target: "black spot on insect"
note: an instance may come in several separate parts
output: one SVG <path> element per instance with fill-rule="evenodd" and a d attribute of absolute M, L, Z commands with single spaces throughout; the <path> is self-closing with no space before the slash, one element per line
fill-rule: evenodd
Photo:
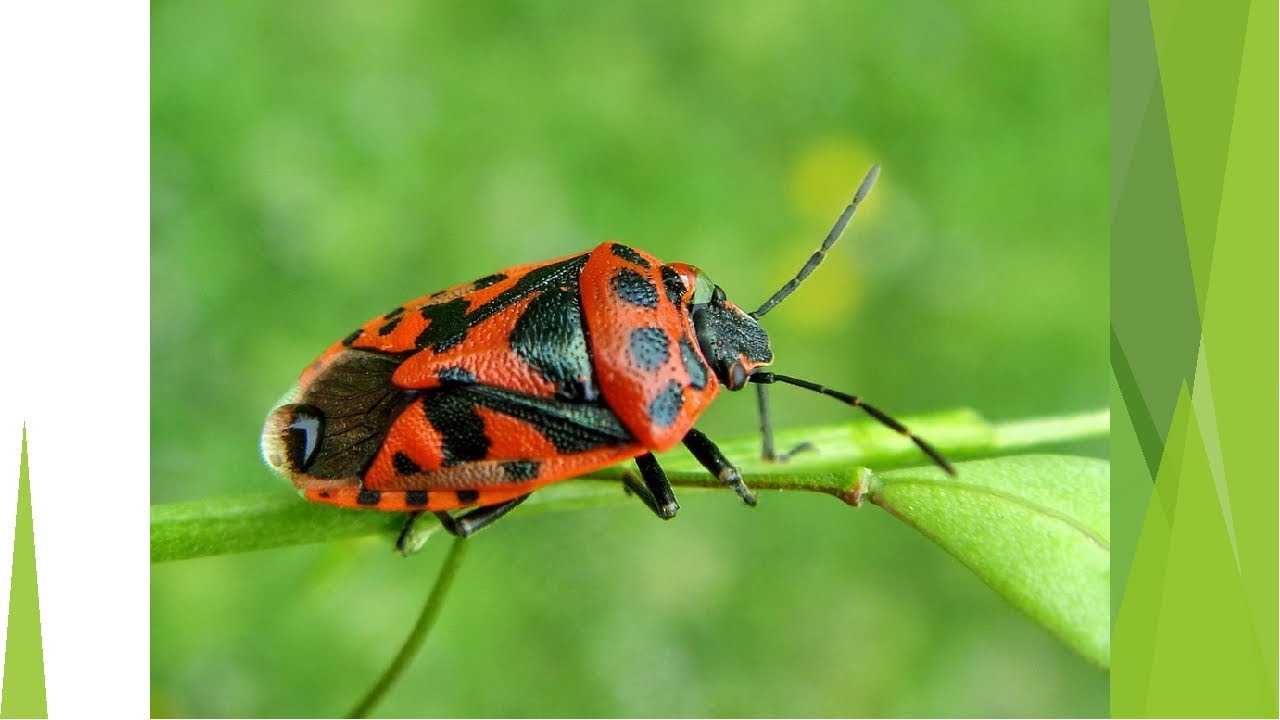
<path fill-rule="evenodd" d="M 540 469 L 540 463 L 533 461 L 519 460 L 502 463 L 502 468 L 507 480 L 514 482 L 518 482 L 532 479 L 537 477 Z"/>
<path fill-rule="evenodd" d="M 456 495 L 459 502 L 464 503 L 472 503 L 477 501 L 479 497 L 479 492 L 476 490 L 457 490 Z"/>
<path fill-rule="evenodd" d="M 488 453 L 490 441 L 486 434 L 482 418 L 476 413 L 475 404 L 464 395 L 443 388 L 424 393 L 423 406 L 426 419 L 441 435 L 441 453 L 444 466 L 453 466 L 483 459 Z"/>
<path fill-rule="evenodd" d="M 385 336 L 391 334 L 401 322 L 402 317 L 395 317 L 381 327 L 378 332 L 378 336 Z"/>
<path fill-rule="evenodd" d="M 681 337 L 680 345 L 681 358 L 691 387 L 702 391 L 706 386 L 708 369 L 688 339 Z"/>
<path fill-rule="evenodd" d="M 444 351 L 456 345 L 464 340 L 469 326 L 466 322 L 468 303 L 464 298 L 456 298 L 447 302 L 433 304 L 425 306 L 420 310 L 421 315 L 428 323 L 415 342 L 417 348 L 424 349 L 429 346 L 436 352 Z"/>
<path fill-rule="evenodd" d="M 533 299 L 517 321 L 508 339 L 511 348 L 546 380 L 555 385 L 557 398 L 576 403 L 593 401 L 599 396 L 593 381 L 594 374 L 587 339 L 585 335 L 578 294 L 575 289 L 558 287 L 543 292 Z"/>
<path fill-rule="evenodd" d="M 632 248 L 619 244 L 615 243 L 610 245 L 610 251 L 614 255 L 640 267 L 647 269 L 651 267 L 650 263 Z"/>
<path fill-rule="evenodd" d="M 326 499 L 331 497 L 331 493 L 328 491 L 321 491 L 317 494 L 322 498 L 326 498 Z"/>
<path fill-rule="evenodd" d="M 357 340 L 361 337 L 364 331 L 363 328 L 354 331 L 347 336 L 342 341 L 342 345 L 349 347 Z"/>
<path fill-rule="evenodd" d="M 381 492 L 374 490 L 361 490 L 357 497 L 357 504 L 365 506 L 370 506 L 377 505 L 381 499 Z"/>
<path fill-rule="evenodd" d="M 611 277 L 611 287 L 619 298 L 628 303 L 639 306 L 650 308 L 656 308 L 658 300 L 657 292 L 652 282 L 640 274 L 630 269 L 621 269 Z"/>
<path fill-rule="evenodd" d="M 505 274 L 498 273 L 483 277 L 475 281 L 473 284 L 473 289 L 482 289 L 493 285 L 507 278 Z"/>
<path fill-rule="evenodd" d="M 460 298 L 423 307 L 420 312 L 429 323 L 414 341 L 418 350 L 429 348 L 438 353 L 464 342 L 469 330 L 533 293 L 565 284 L 577 288 L 577 277 L 589 256 L 584 254 L 563 261 L 534 268 L 523 275 L 512 285 L 470 312 L 468 299 Z M 493 275 L 476 282 L 478 288 L 482 282 L 495 283 L 506 278 L 500 275 Z"/>
<path fill-rule="evenodd" d="M 649 405 L 648 412 L 651 421 L 660 428 L 670 427 L 675 421 L 683 405 L 682 385 L 672 380 L 656 395 Z"/>
<path fill-rule="evenodd" d="M 485 407 L 523 422 L 554 445 L 559 454 L 576 454 L 600 448 L 635 443 L 634 439 L 611 409 L 600 403 L 568 403 L 556 398 L 545 398 L 483 385 L 432 389 L 424 393 L 424 405 L 429 421 L 442 435 L 442 450 L 448 464 L 456 465 L 469 455 L 474 460 L 483 459 L 489 449 L 476 408 Z"/>
<path fill-rule="evenodd" d="M 666 294 L 670 302 L 676 307 L 680 307 L 683 296 L 687 290 L 686 286 L 681 276 L 674 268 L 664 265 L 660 270 Z"/>
<path fill-rule="evenodd" d="M 420 490 L 406 492 L 405 497 L 405 505 L 412 507 L 419 507 L 427 505 L 428 501 L 428 492 Z"/>
<path fill-rule="evenodd" d="M 401 315 L 405 312 L 405 308 L 402 306 L 398 306 L 384 315 L 383 314 L 383 319 L 388 320 L 395 318 Z"/>
<path fill-rule="evenodd" d="M 457 366 L 448 366 L 437 371 L 437 376 L 442 386 L 457 385 L 467 385 L 474 384 L 477 380 L 475 374 L 464 368 Z"/>
<path fill-rule="evenodd" d="M 403 475 L 411 475 L 420 473 L 421 469 L 416 462 L 402 452 L 396 451 L 393 456 L 392 461 L 393 467 L 398 474 Z"/>
<path fill-rule="evenodd" d="M 647 372 L 652 372 L 663 366 L 670 357 L 669 338 L 666 332 L 658 328 L 645 327 L 632 330 L 629 337 L 629 345 L 631 360 L 636 367 Z"/>

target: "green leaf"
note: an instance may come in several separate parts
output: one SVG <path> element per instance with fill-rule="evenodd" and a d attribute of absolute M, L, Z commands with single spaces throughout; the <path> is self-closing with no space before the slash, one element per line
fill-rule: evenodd
<path fill-rule="evenodd" d="M 892 471 L 874 477 L 867 498 L 926 535 L 980 576 L 992 588 L 1084 656 L 1103 668 L 1109 668 L 1110 507 L 1109 464 L 1103 460 L 1080 457 L 1025 455 L 957 464 L 958 477 L 951 477 L 932 466 Z"/>

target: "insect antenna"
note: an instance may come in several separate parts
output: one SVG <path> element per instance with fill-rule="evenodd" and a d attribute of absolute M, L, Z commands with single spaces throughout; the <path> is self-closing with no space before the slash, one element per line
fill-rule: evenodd
<path fill-rule="evenodd" d="M 751 382 L 766 385 L 776 383 L 784 383 L 810 390 L 836 399 L 848 405 L 860 408 L 882 424 L 907 437 L 938 466 L 954 477 L 956 472 L 950 463 L 924 439 L 916 435 L 900 422 L 877 408 L 864 402 L 857 396 L 844 393 L 801 379 L 765 371 L 756 371 L 748 378 Z"/>
<path fill-rule="evenodd" d="M 856 191 L 853 198 L 832 227 L 820 247 L 809 259 L 797 274 L 756 310 L 749 314 L 757 319 L 763 316 L 794 291 L 798 286 L 823 260 L 826 253 L 840 237 L 859 205 L 869 193 L 879 174 L 879 164 L 871 167 Z"/>

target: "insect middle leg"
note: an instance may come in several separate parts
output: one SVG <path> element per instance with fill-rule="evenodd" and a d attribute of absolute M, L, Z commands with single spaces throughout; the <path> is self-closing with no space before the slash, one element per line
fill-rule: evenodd
<path fill-rule="evenodd" d="M 623 475 L 624 486 L 627 491 L 636 494 L 660 519 L 670 519 L 676 515 L 679 507 L 667 477 L 652 452 L 636 457 L 636 464 L 641 476 L 640 481 L 629 471 L 625 471 Z"/>
<path fill-rule="evenodd" d="M 760 427 L 762 439 L 761 458 L 769 462 L 785 462 L 798 453 L 816 449 L 811 442 L 801 442 L 779 456 L 775 450 L 769 405 L 767 385 L 756 384 Z"/>
<path fill-rule="evenodd" d="M 757 504 L 756 494 L 747 487 L 743 481 L 739 470 L 729 462 L 720 450 L 706 435 L 695 429 L 689 429 L 682 441 L 699 462 L 722 482 L 732 487 L 747 505 L 753 506 Z"/>

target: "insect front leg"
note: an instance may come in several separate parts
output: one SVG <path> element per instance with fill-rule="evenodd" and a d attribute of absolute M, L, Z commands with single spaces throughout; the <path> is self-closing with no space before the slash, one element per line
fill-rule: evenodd
<path fill-rule="evenodd" d="M 508 513 L 528 498 L 530 494 L 526 494 L 496 505 L 480 507 L 456 518 L 443 511 L 436 511 L 435 514 L 445 530 L 456 537 L 468 537 L 491 524 Z"/>
<path fill-rule="evenodd" d="M 689 429 L 682 441 L 699 462 L 722 482 L 732 487 L 747 505 L 753 506 L 757 504 L 756 494 L 747 487 L 743 481 L 739 470 L 729 462 L 720 450 L 706 435 L 695 429 Z"/>
<path fill-rule="evenodd" d="M 627 491 L 635 494 L 661 519 L 670 519 L 676 515 L 679 507 L 668 479 L 652 453 L 647 453 L 635 459 L 643 482 L 635 477 L 629 470 L 624 472 L 623 477 L 624 486 Z"/>
<path fill-rule="evenodd" d="M 762 384 L 756 384 L 760 427 L 762 439 L 761 458 L 768 462 L 785 462 L 798 453 L 817 449 L 811 442 L 802 442 L 796 445 L 781 455 L 777 454 L 775 450 L 769 406 L 767 386 Z"/>

